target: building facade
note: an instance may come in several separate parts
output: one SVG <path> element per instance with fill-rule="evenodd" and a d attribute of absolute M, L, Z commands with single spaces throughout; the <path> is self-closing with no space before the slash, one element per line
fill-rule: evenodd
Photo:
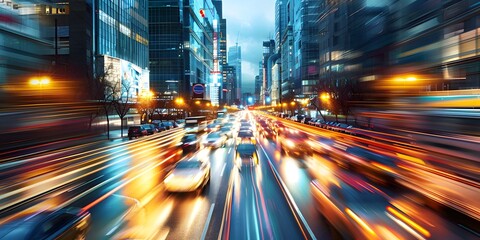
<path fill-rule="evenodd" d="M 21 100 L 26 89 L 20 91 L 14 90 L 28 85 L 28 79 L 37 76 L 52 76 L 55 72 L 54 58 L 49 57 L 54 55 L 54 41 L 46 35 L 44 29 L 53 30 L 54 23 L 44 21 L 42 12 L 34 7 L 34 1 L 26 1 L 23 8 L 19 8 L 18 3 L 10 1 L 0 1 L 0 85 L 5 86 L 0 89 L 0 102 L 4 103 Z"/>
<path fill-rule="evenodd" d="M 235 101 L 240 101 L 241 96 L 242 97 L 241 93 L 242 79 L 242 63 L 241 48 L 242 47 L 237 44 L 236 45 L 229 48 L 228 51 L 228 63 L 230 66 L 234 66 L 236 69 L 236 84 L 233 98 L 234 97 Z"/>
<path fill-rule="evenodd" d="M 223 91 L 222 89 L 223 95 L 223 104 L 231 105 L 235 104 L 234 92 L 236 84 L 236 68 L 232 66 L 228 65 L 223 65 L 222 67 L 222 71 Z"/>
<path fill-rule="evenodd" d="M 218 41 L 217 37 L 219 16 L 216 9 L 211 1 L 179 1 L 149 0 L 150 58 L 150 68 L 151 72 L 150 79 L 152 90 L 158 93 L 162 98 L 169 99 L 180 97 L 187 99 L 191 99 L 192 85 L 197 84 L 206 84 L 205 99 L 210 99 L 210 95 L 214 95 L 218 102 L 221 79 L 218 68 L 218 63 L 214 51 L 218 51 Z"/>

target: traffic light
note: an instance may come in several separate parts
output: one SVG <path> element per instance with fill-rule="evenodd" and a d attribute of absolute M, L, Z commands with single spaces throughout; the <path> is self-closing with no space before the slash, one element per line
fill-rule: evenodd
<path fill-rule="evenodd" d="M 205 18 L 205 13 L 204 9 L 200 9 L 200 14 L 202 18 Z"/>

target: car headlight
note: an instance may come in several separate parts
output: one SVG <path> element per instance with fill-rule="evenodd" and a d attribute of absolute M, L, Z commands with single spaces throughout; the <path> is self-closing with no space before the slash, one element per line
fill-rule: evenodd
<path fill-rule="evenodd" d="M 175 174 L 170 174 L 165 178 L 164 183 L 168 183 L 169 182 L 173 179 L 174 175 Z"/>
<path fill-rule="evenodd" d="M 291 147 L 291 148 L 295 147 L 295 143 L 291 140 L 287 139 L 285 142 L 287 146 Z"/>
<path fill-rule="evenodd" d="M 195 182 L 198 182 L 202 179 L 203 175 L 202 173 L 198 173 L 193 177 L 195 178 L 193 178 Z"/>

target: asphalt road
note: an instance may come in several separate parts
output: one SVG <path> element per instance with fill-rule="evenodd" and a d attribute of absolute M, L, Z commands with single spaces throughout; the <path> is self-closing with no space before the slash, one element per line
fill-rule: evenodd
<path fill-rule="evenodd" d="M 308 156 L 295 157 L 281 154 L 274 140 L 258 137 L 257 142 L 260 165 L 240 171 L 234 166 L 235 142 L 231 138 L 224 147 L 216 149 L 204 148 L 195 154 L 199 157 L 208 159 L 211 164 L 211 182 L 201 193 L 170 193 L 165 191 L 162 181 L 172 166 L 183 157 L 175 145 L 184 133 L 180 128 L 129 141 L 114 141 L 84 142 L 73 146 L 63 143 L 57 148 L 44 147 L 23 151 L 21 155 L 4 157 L 0 163 L 0 225 L 16 218 L 44 210 L 75 207 L 90 212 L 92 219 L 87 239 L 107 239 L 130 238 L 155 239 L 332 239 L 334 232 L 331 227 L 317 210 L 310 191 L 310 182 L 314 178 L 307 167 Z M 427 216 L 433 226 L 432 239 L 440 239 L 444 237 L 470 239 L 479 238 L 478 233 L 430 207 L 416 204 L 412 199 L 423 198 L 407 190 L 377 186 L 389 195 L 391 201 L 395 201 Z M 322 131 L 310 131 L 312 140 L 318 141 L 329 133 Z M 339 142 L 345 143 L 349 138 L 341 138 Z M 300 131 L 309 129 L 299 126 Z M 296 124 L 289 127 L 296 128 Z"/>

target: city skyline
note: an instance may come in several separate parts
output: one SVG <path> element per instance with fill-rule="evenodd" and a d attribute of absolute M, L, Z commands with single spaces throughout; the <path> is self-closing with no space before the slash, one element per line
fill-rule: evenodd
<path fill-rule="evenodd" d="M 274 38 L 275 6 L 275 0 L 265 0 L 259 1 L 251 0 L 239 1 L 227 0 L 223 1 L 224 11 L 224 17 L 228 20 L 227 25 L 227 44 L 228 48 L 236 45 L 237 41 L 242 49 L 242 92 L 254 93 L 254 81 L 258 71 L 258 63 L 262 58 L 262 53 L 263 49 L 262 42 Z"/>

